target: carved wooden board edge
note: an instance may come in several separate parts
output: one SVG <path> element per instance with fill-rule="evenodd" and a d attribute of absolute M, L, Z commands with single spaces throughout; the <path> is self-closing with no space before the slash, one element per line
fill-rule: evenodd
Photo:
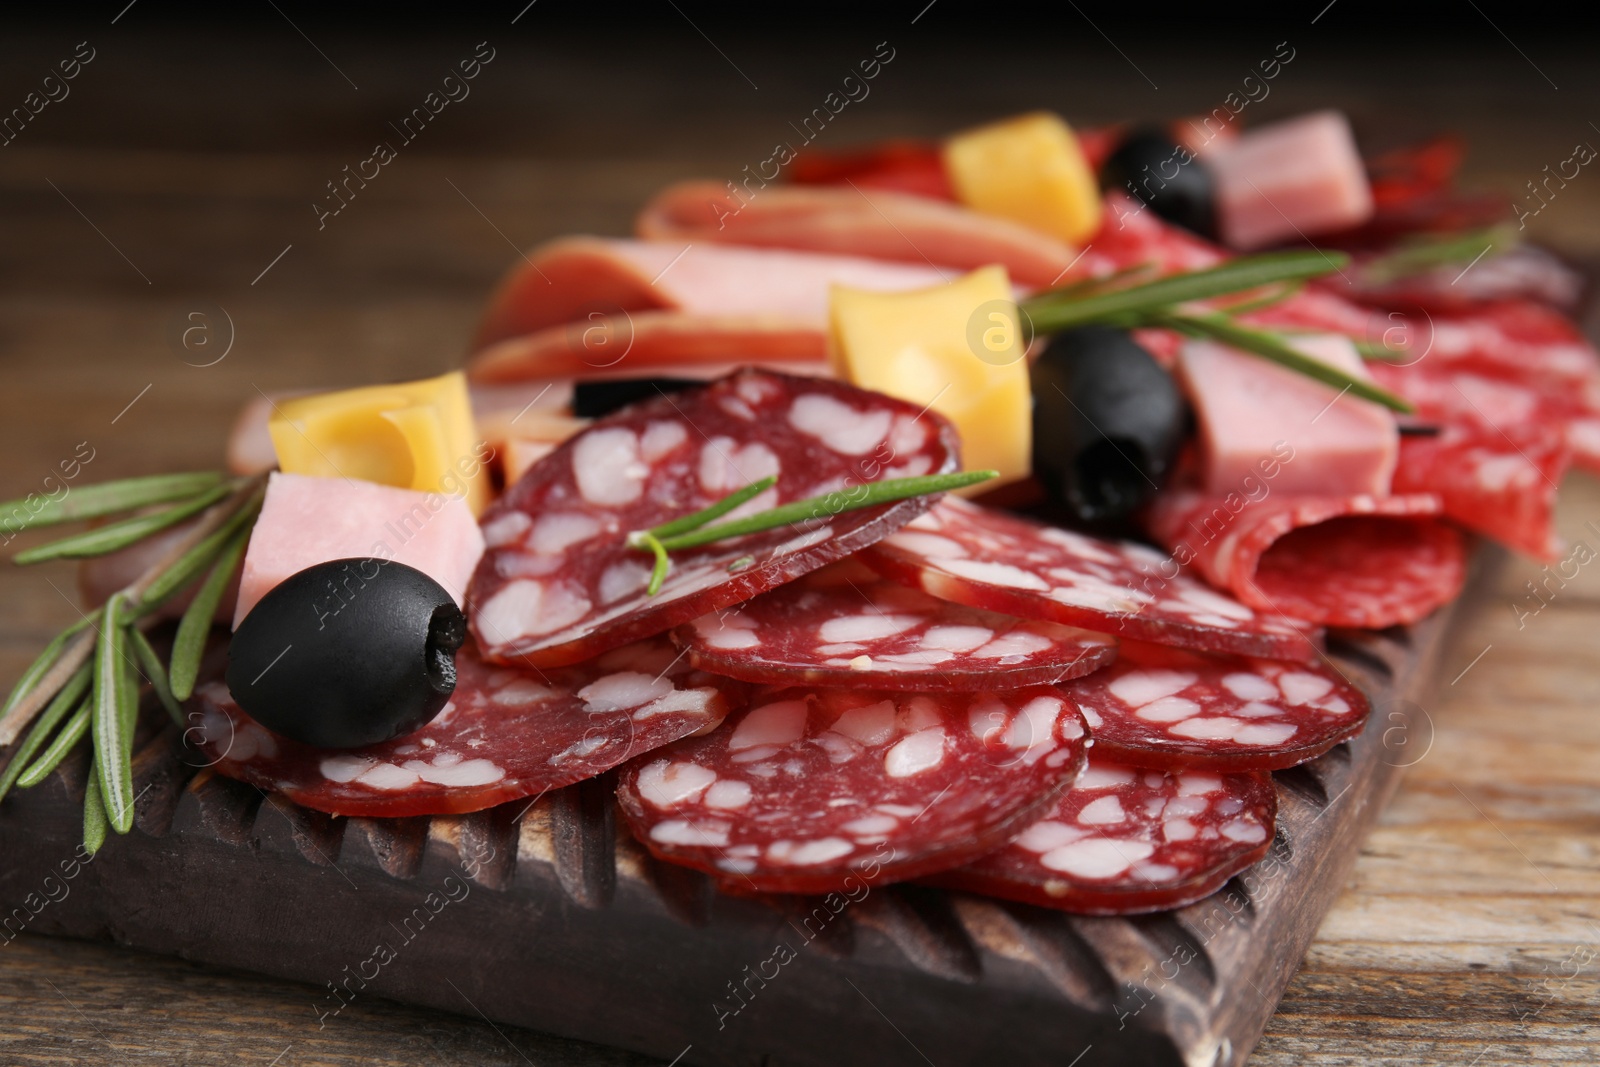
<path fill-rule="evenodd" d="M 617 824 L 607 778 L 473 815 L 395 820 L 327 818 L 187 763 L 177 729 L 147 714 L 136 758 L 137 826 L 88 863 L 77 854 L 87 757 L 67 762 L 49 782 L 8 799 L 0 810 L 0 944 L 22 931 L 84 937 L 307 981 L 307 1025 L 336 1025 L 343 1006 L 361 997 L 384 996 L 651 1054 L 689 1064 L 924 1064 L 1147 1064 L 1224 1067 L 1244 1062 L 1355 860 L 1360 842 L 1424 739 L 1427 691 L 1452 623 L 1470 611 L 1471 595 L 1410 629 L 1333 636 L 1329 656 L 1373 698 L 1373 717 L 1364 733 L 1313 763 L 1279 774 L 1280 828 L 1269 857 L 1206 900 L 1177 911 L 1129 919 L 1087 918 L 917 886 L 886 886 L 835 898 L 737 898 L 715 892 L 704 875 L 653 861 Z M 1503 554 L 1480 547 L 1469 590 L 1483 590 Z"/>

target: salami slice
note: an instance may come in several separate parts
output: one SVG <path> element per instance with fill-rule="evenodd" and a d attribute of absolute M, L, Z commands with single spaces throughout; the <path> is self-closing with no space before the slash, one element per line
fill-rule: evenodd
<path fill-rule="evenodd" d="M 1440 496 L 1446 517 L 1512 548 L 1547 561 L 1560 552 L 1560 543 L 1553 526 L 1558 487 L 1571 461 L 1571 452 L 1561 427 L 1540 423 L 1509 426 L 1505 430 L 1460 423 L 1443 427 L 1437 436 L 1404 436 L 1392 485 L 1396 493 L 1431 492 Z"/>
<path fill-rule="evenodd" d="M 1137 642 L 1123 642 L 1116 664 L 1065 686 L 1091 727 L 1096 754 L 1145 766 L 1244 771 L 1281 769 L 1311 760 L 1361 730 L 1371 709 L 1363 693 L 1331 667 L 1320 663 L 1299 664 L 1183 650 Z"/>
<path fill-rule="evenodd" d="M 1048 622 L 1023 620 L 951 603 L 883 578 L 855 559 L 849 558 L 724 612 L 708 614 L 673 633 L 697 667 L 744 680 L 776 684 L 867 685 L 882 689 L 987 691 L 1076 679 L 1109 663 L 1116 657 L 1116 642 L 1110 636 Z"/>
<path fill-rule="evenodd" d="M 539 673 L 485 663 L 468 643 L 457 655 L 457 685 L 449 702 L 433 721 L 412 734 L 362 749 L 333 751 L 311 747 L 268 732 L 239 709 L 220 680 L 201 685 L 190 704 L 200 722 L 189 735 L 219 773 L 284 795 L 303 806 L 337 815 L 391 817 L 476 811 L 595 776 L 639 754 L 715 726 L 749 692 L 745 685 L 692 670 L 664 638 L 620 648 L 582 666 Z"/>
<path fill-rule="evenodd" d="M 1270 776 L 1261 773 L 1217 774 L 1201 771 L 1156 771 L 1101 760 L 1098 754 L 1070 788 L 1060 795 L 1050 813 L 1030 826 L 1007 846 L 967 866 L 927 879 L 936 884 L 1082 914 L 1113 915 L 1141 913 L 1180 907 L 1204 898 L 1265 855 L 1275 834 L 1276 794 Z"/>
<path fill-rule="evenodd" d="M 733 518 L 784 503 L 848 491 L 877 479 L 945 472 L 957 467 L 955 433 L 939 416 L 897 400 L 831 380 L 796 378 L 748 369 L 698 390 L 658 397 L 596 422 L 534 466 L 482 516 L 487 547 L 469 590 L 469 620 L 487 659 L 545 667 L 573 663 L 729 606 L 854 552 L 892 532 L 931 505 L 927 497 L 836 514 L 825 511 L 801 523 L 677 553 L 664 586 L 656 596 L 646 595 L 651 556 L 627 546 L 626 535 L 699 510 L 762 478 L 776 475 L 777 485 L 728 515 Z"/>
<path fill-rule="evenodd" d="M 1292 620 L 1263 615 L 1177 571 L 1161 553 L 1141 545 L 1107 541 L 1048 526 L 948 497 L 901 532 L 865 552 L 861 558 L 879 572 L 943 599 L 1016 616 L 1043 619 L 1157 643 L 1278 658 L 1307 659 L 1313 654 L 1314 629 Z"/>
<path fill-rule="evenodd" d="M 1057 688 L 1035 687 L 990 694 L 903 694 L 838 688 L 765 690 L 711 735 L 687 740 L 624 768 L 617 795 L 634 834 L 659 858 L 707 871 L 733 891 L 825 893 L 862 883 L 903 880 L 968 862 L 1006 842 L 1049 806 L 1057 789 L 1073 778 L 1082 762 L 1089 736 L 1081 718 Z"/>
<path fill-rule="evenodd" d="M 1378 629 L 1419 620 L 1459 595 L 1465 579 L 1466 550 L 1462 534 L 1438 520 L 1442 501 L 1433 494 L 1375 497 L 1271 496 L 1233 508 L 1239 497 L 1216 499 L 1189 492 L 1173 492 L 1158 499 L 1149 511 L 1149 523 L 1158 540 L 1173 547 L 1174 558 L 1191 564 L 1213 583 L 1229 590 L 1250 606 L 1325 625 Z"/>

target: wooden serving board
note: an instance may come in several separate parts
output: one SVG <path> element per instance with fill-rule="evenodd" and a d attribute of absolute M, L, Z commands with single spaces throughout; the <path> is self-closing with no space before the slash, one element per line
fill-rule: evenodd
<path fill-rule="evenodd" d="M 1354 861 L 1362 838 L 1408 766 L 1422 755 L 1412 715 L 1426 695 L 1448 631 L 1503 556 L 1484 548 L 1466 598 L 1412 628 L 1334 635 L 1329 654 L 1372 698 L 1374 713 L 1365 733 L 1310 764 L 1275 775 L 1280 795 L 1278 834 L 1268 858 L 1208 899 L 1177 911 L 1128 919 L 1082 917 L 919 886 L 878 887 L 852 898 L 727 897 L 700 874 L 654 861 L 617 823 L 608 778 L 468 816 L 390 820 L 329 818 L 212 773 L 170 724 L 140 740 L 136 757 L 137 827 L 88 863 L 76 862 L 87 754 L 0 808 L 0 906 L 5 929 L 85 937 L 308 981 L 307 1015 L 329 1022 L 353 999 L 377 996 L 459 1012 L 463 999 L 486 1018 L 696 1064 L 825 1065 L 856 1064 L 1171 1065 L 1226 1067 L 1245 1061 Z"/>

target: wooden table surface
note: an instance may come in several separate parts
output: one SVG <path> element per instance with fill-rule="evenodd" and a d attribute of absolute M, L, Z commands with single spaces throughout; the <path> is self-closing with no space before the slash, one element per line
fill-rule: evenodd
<path fill-rule="evenodd" d="M 1527 38 L 1514 23 L 1464 4 L 1446 41 L 1361 32 L 1359 7 L 1284 15 L 1194 48 L 1071 16 L 1045 35 L 990 35 L 959 5 L 886 15 L 827 8 L 828 24 L 755 34 L 727 14 L 695 23 L 666 4 L 634 39 L 519 8 L 456 19 L 436 29 L 415 14 L 405 26 L 337 24 L 297 7 L 210 27 L 119 2 L 77 23 L 10 27 L 0 40 L 0 110 L 21 102 L 61 60 L 93 52 L 64 97 L 43 108 L 0 151 L 0 496 L 22 495 L 87 441 L 87 480 L 217 464 L 231 414 L 257 390 L 343 385 L 437 373 L 456 365 L 482 296 L 519 249 L 564 232 L 622 233 L 643 197 L 674 177 L 735 177 L 760 161 L 882 40 L 895 51 L 868 96 L 835 117 L 818 142 L 833 146 L 894 134 L 929 135 L 1005 112 L 1046 105 L 1086 123 L 1210 110 L 1286 38 L 1296 54 L 1249 120 L 1336 104 L 1349 110 L 1370 145 L 1392 144 L 1448 127 L 1472 139 L 1471 183 L 1514 191 L 1600 135 L 1596 68 L 1575 39 Z M 1586 567 L 1536 614 L 1517 617 L 1540 567 L 1514 560 L 1451 651 L 1428 735 L 1406 738 L 1415 761 L 1250 1062 L 1255 1065 L 1600 1063 L 1600 567 Z M 638 1058 L 490 1025 L 463 1003 L 460 1016 L 366 1000 L 319 1030 L 312 988 L 84 943 L 24 936 L 0 947 L 0 1063 L 589 1064 L 642 1062 Z M 320 230 L 313 205 L 342 174 L 485 39 L 494 56 L 472 85 Z M 0 572 L 0 678 L 8 680 L 75 611 L 70 568 Z M 1584 172 L 1531 219 L 1530 230 L 1576 255 L 1600 256 L 1600 177 Z M 1575 475 L 1563 489 L 1562 532 L 1600 549 L 1600 485 Z M 174 338 L 199 324 L 212 348 L 185 347 Z"/>

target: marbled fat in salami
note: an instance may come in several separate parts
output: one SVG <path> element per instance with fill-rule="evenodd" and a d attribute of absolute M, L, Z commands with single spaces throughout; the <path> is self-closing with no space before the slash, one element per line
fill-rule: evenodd
<path fill-rule="evenodd" d="M 862 555 L 862 559 L 879 572 L 943 599 L 1016 616 L 1043 619 L 1157 643 L 1278 658 L 1305 659 L 1313 655 L 1314 628 L 1290 619 L 1264 615 L 1180 572 L 1161 554 L 1142 545 L 1107 541 L 1048 526 L 948 497 L 930 512 Z"/>
<path fill-rule="evenodd" d="M 573 663 L 748 598 L 854 552 L 892 532 L 931 505 L 927 497 L 840 513 L 821 511 L 813 520 L 677 553 L 663 588 L 653 597 L 645 592 L 652 556 L 627 545 L 627 535 L 701 509 L 762 478 L 776 475 L 778 484 L 725 517 L 725 521 L 781 504 L 837 493 L 841 502 L 867 481 L 951 471 L 958 465 L 955 433 L 939 416 L 894 399 L 837 382 L 746 370 L 705 387 L 640 403 L 594 423 L 530 469 L 483 517 L 486 550 L 469 590 L 469 621 L 486 659 L 544 667 Z"/>
<path fill-rule="evenodd" d="M 1126 760 L 1144 766 L 1242 771 L 1286 768 L 1313 759 L 1361 730 L 1371 709 L 1363 693 L 1335 670 L 1321 662 L 1301 664 L 1198 652 L 1136 642 L 1123 642 L 1116 664 L 1064 686 L 1090 725 L 1097 757 Z"/>
<path fill-rule="evenodd" d="M 955 604 L 883 578 L 855 559 L 844 560 L 721 612 L 713 612 L 673 632 L 697 667 L 748 681 L 775 684 L 861 685 L 894 690 L 991 690 L 1061 682 L 1093 672 L 1116 658 L 1116 640 L 1106 635 L 1050 622 L 1020 619 Z"/>
<path fill-rule="evenodd" d="M 1080 716 L 1057 688 L 1033 687 L 988 694 L 879 692 L 839 688 L 765 690 L 712 734 L 680 742 L 624 768 L 617 794 L 635 836 L 659 858 L 707 871 L 732 891 L 824 893 L 858 884 L 902 880 L 965 863 L 1000 846 L 1045 810 L 1081 766 L 1089 735 Z"/>
<path fill-rule="evenodd" d="M 664 637 L 616 649 L 582 666 L 540 672 L 486 664 L 469 644 L 458 653 L 456 690 L 438 717 L 417 731 L 381 744 L 353 750 L 322 750 L 271 733 L 239 709 L 220 680 L 202 684 L 189 705 L 201 718 L 189 735 L 219 773 L 282 794 L 301 806 L 338 815 L 391 817 L 472 812 L 595 776 L 637 755 L 713 727 L 745 697 L 749 687 L 691 669 Z"/>
<path fill-rule="evenodd" d="M 935 884 L 1083 914 L 1122 915 L 1178 908 L 1206 897 L 1266 854 L 1274 835 L 1276 795 L 1270 776 L 1261 773 L 1219 774 L 1203 771 L 1161 771 L 1116 764 L 1096 756 L 1070 789 L 1060 795 L 1050 813 L 1027 828 L 1007 846 L 967 866 L 928 878 Z"/>

